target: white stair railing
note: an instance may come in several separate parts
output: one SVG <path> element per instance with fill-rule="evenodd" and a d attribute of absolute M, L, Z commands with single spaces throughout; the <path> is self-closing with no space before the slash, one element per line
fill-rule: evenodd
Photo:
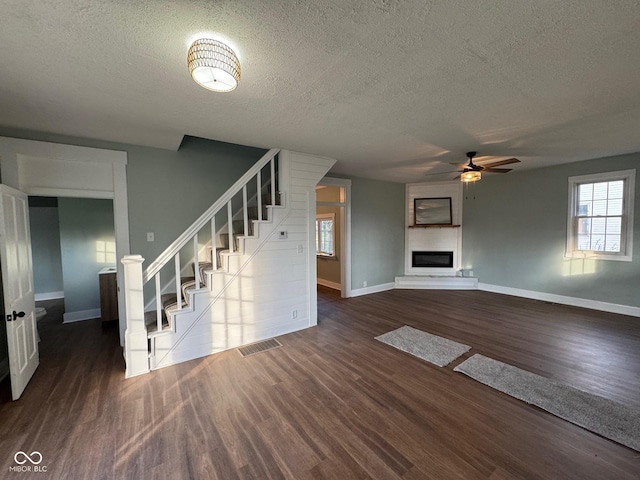
<path fill-rule="evenodd" d="M 173 258 L 175 281 L 170 282 L 174 285 L 178 309 L 182 308 L 183 299 L 181 291 L 181 265 L 180 251 L 193 241 L 193 261 L 195 277 L 195 288 L 200 289 L 198 233 L 209 224 L 211 233 L 212 253 L 212 269 L 219 269 L 216 251 L 216 215 L 226 207 L 228 238 L 228 247 L 231 253 L 236 250 L 233 223 L 233 202 L 240 193 L 244 235 L 248 235 L 249 222 L 248 215 L 248 197 L 247 186 L 255 180 L 258 220 L 262 220 L 262 210 L 263 168 L 269 163 L 268 175 L 271 188 L 271 206 L 276 204 L 276 159 L 279 149 L 271 149 L 189 227 L 150 264 L 143 273 L 141 266 L 142 261 L 140 256 L 123 257 L 123 264 L 132 266 L 124 269 L 126 317 L 127 330 L 136 333 L 136 341 L 143 333 L 145 338 L 143 351 L 141 342 L 137 340 L 134 352 L 129 350 L 134 345 L 125 345 L 128 368 L 130 361 L 139 371 L 143 362 L 141 355 L 143 355 L 148 366 L 147 334 L 143 298 L 144 286 L 151 280 L 155 280 L 155 320 L 157 332 L 161 332 L 163 328 L 161 271 Z"/>

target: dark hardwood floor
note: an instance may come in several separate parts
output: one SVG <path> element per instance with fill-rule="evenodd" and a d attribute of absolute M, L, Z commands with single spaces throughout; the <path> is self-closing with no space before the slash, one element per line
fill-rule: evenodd
<path fill-rule="evenodd" d="M 12 403 L 6 379 L 0 386 L 0 478 L 165 479 L 321 479 L 375 478 L 380 479 L 639 479 L 640 454 L 492 389 L 452 370 L 456 364 L 476 352 L 640 408 L 640 319 L 475 291 L 396 290 L 344 300 L 335 291 L 319 288 L 319 326 L 278 338 L 284 347 L 242 358 L 235 349 L 125 381 L 123 359 L 115 328 L 103 330 L 99 320 L 63 325 L 54 310 L 40 322 L 40 365 L 21 399 Z M 376 341 L 374 337 L 405 324 L 473 346 L 471 352 L 445 368 L 439 368 Z M 48 471 L 35 474 L 10 472 L 16 451 L 40 451 Z"/>

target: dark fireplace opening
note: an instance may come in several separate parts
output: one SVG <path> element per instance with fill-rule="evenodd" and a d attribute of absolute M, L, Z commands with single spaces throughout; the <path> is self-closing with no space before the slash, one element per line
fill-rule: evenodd
<path fill-rule="evenodd" d="M 412 251 L 412 267 L 425 268 L 453 268 L 453 252 L 447 251 Z"/>

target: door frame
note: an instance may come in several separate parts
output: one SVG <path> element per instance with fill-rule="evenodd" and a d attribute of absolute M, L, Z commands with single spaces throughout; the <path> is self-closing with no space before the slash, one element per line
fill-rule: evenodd
<path fill-rule="evenodd" d="M 123 285 L 124 278 L 123 266 L 119 260 L 130 253 L 128 207 L 126 174 L 127 152 L 6 137 L 0 137 L 0 170 L 2 183 L 34 196 L 113 199 L 118 285 Z M 124 332 L 126 328 L 126 319 L 123 288 L 118 288 L 118 302 L 120 345 L 124 346 Z"/>
<path fill-rule="evenodd" d="M 348 298 L 352 296 L 351 273 L 351 180 L 347 179 L 331 177 L 325 177 L 317 184 L 320 186 L 329 186 L 340 187 L 344 194 L 340 202 L 316 202 L 316 206 L 321 205 L 326 205 L 337 206 L 341 208 L 341 222 L 340 226 L 341 234 L 339 240 L 342 254 L 341 267 L 341 298 Z"/>

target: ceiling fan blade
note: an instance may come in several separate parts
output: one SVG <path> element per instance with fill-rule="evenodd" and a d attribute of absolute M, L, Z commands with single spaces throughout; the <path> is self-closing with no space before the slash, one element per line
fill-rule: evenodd
<path fill-rule="evenodd" d="M 430 173 L 425 173 L 424 176 L 442 175 L 451 174 L 451 173 L 455 173 L 455 171 L 448 171 L 448 172 Z"/>
<path fill-rule="evenodd" d="M 488 167 L 484 169 L 483 168 L 483 172 L 496 173 L 507 173 L 511 171 L 513 169 L 496 168 Z"/>
<path fill-rule="evenodd" d="M 450 162 L 450 166 L 451 165 L 461 168 L 465 168 L 468 167 L 468 164 L 462 163 L 456 163 Z"/>
<path fill-rule="evenodd" d="M 521 163 L 519 162 L 521 161 L 516 158 L 511 158 L 509 159 L 501 160 L 484 164 L 483 164 L 486 168 L 490 168 L 498 166 L 511 164 L 516 163 Z"/>

